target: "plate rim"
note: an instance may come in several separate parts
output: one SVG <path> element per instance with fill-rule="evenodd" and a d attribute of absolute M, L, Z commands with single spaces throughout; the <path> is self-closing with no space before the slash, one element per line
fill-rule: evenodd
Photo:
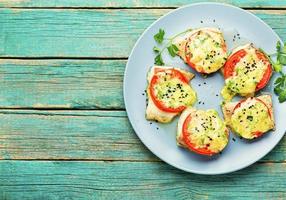
<path fill-rule="evenodd" d="M 265 22 L 257 16 L 250 12 L 242 8 L 229 4 L 225 3 L 213 2 L 200 2 L 196 3 L 193 3 L 182 6 L 172 10 L 163 15 L 149 25 L 141 34 L 134 45 L 129 55 L 128 60 L 126 64 L 124 72 L 123 87 L 123 93 L 125 109 L 127 114 L 128 119 L 135 133 L 140 140 L 149 151 L 161 160 L 173 167 L 186 172 L 195 174 L 206 175 L 216 175 L 227 174 L 241 170 L 246 168 L 252 165 L 263 158 L 273 150 L 285 135 L 285 131 L 274 145 L 264 154 L 261 155 L 256 159 L 248 163 L 240 165 L 239 167 L 228 170 L 224 170 L 217 172 L 208 171 L 192 170 L 185 167 L 180 166 L 175 163 L 170 162 L 162 158 L 145 143 L 137 132 L 134 123 L 135 123 L 130 116 L 129 111 L 130 113 L 127 102 L 127 94 L 126 96 L 127 86 L 126 84 L 127 80 L 127 72 L 130 64 L 130 58 L 133 54 L 139 43 L 143 37 L 149 30 L 154 25 L 159 21 L 165 17 L 173 13 L 190 7 L 202 5 L 216 5 L 226 7 L 230 7 L 230 8 L 239 10 L 243 12 L 248 15 L 250 15 L 256 19 L 261 22 L 275 35 L 279 38 L 279 41 L 283 43 L 279 35 Z"/>

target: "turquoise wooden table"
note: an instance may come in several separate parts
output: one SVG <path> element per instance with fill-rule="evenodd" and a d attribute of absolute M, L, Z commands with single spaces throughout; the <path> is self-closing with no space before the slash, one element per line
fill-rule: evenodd
<path fill-rule="evenodd" d="M 286 199 L 286 142 L 285 137 L 273 151 L 257 163 L 243 170 L 226 175 L 212 176 L 195 175 L 178 170 L 162 162 L 145 148 L 132 130 L 125 112 L 122 91 L 123 73 L 128 56 L 135 42 L 142 32 L 155 20 L 176 7 L 199 1 L 191 0 L 117 0 L 0 0 L 0 160 L 0 200 L 49 199 L 53 200 L 76 199 L 222 199 Z M 280 0 L 220 0 L 249 10 L 269 24 L 285 42 L 286 38 L 286 0 Z"/>

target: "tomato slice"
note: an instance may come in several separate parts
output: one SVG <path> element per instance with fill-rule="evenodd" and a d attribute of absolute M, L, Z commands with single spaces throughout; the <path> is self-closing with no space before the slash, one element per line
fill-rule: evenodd
<path fill-rule="evenodd" d="M 155 73 L 150 82 L 150 95 L 155 105 L 161 110 L 171 113 L 178 113 L 182 111 L 187 107 L 185 106 L 181 106 L 174 108 L 169 107 L 165 105 L 165 103 L 157 98 L 154 87 L 159 81 L 160 80 L 160 76 L 159 72 L 164 72 L 166 76 L 166 74 L 167 74 L 171 76 L 171 78 L 177 78 L 183 82 L 181 83 L 188 84 L 188 83 L 189 80 L 179 71 L 175 69 L 155 69 Z"/>
<path fill-rule="evenodd" d="M 234 71 L 235 65 L 246 55 L 246 51 L 243 49 L 242 49 L 238 51 L 228 58 L 224 66 L 224 75 L 225 79 L 226 79 L 232 76 Z"/>
<path fill-rule="evenodd" d="M 264 63 L 268 63 L 267 68 L 263 76 L 263 77 L 257 85 L 256 87 L 256 91 L 257 91 L 265 87 L 269 81 L 271 77 L 272 73 L 272 67 L 270 62 L 266 56 L 264 55 L 265 54 L 259 51 L 256 51 L 256 53 L 259 59 L 261 59 Z"/>
<path fill-rule="evenodd" d="M 191 140 L 190 142 L 190 138 L 188 137 L 191 133 L 188 132 L 188 125 L 190 122 L 192 118 L 190 113 L 186 119 L 183 124 L 182 132 L 183 136 L 183 139 L 188 148 L 189 149 L 194 152 L 198 153 L 198 154 L 211 156 L 216 153 L 214 152 L 213 152 L 206 147 L 204 148 L 196 148 L 194 142 L 193 144 Z"/>
<path fill-rule="evenodd" d="M 226 79 L 232 76 L 234 72 L 236 64 L 245 56 L 246 56 L 247 52 L 243 49 L 241 49 L 229 57 L 224 66 L 224 75 L 225 79 Z M 257 50 L 256 51 L 257 58 L 263 61 L 264 63 L 268 63 L 267 68 L 262 78 L 258 84 L 257 84 L 255 92 L 265 87 L 269 81 L 271 77 L 272 73 L 272 69 L 271 64 L 268 59 L 261 51 Z"/>
<path fill-rule="evenodd" d="M 257 138 L 263 135 L 263 132 L 259 131 L 257 131 L 253 133 L 255 136 Z"/>
<path fill-rule="evenodd" d="M 267 109 L 268 114 L 270 117 L 271 119 L 272 117 L 271 112 L 269 108 L 265 102 L 260 99 L 255 97 L 250 97 L 258 101 L 264 105 Z M 242 106 L 240 105 L 243 103 L 248 99 L 244 99 L 240 101 L 234 108 L 232 112 L 233 113 L 234 113 L 236 109 L 237 109 Z M 259 131 L 255 131 L 252 133 L 255 137 L 259 137 L 263 135 L 263 132 Z"/>

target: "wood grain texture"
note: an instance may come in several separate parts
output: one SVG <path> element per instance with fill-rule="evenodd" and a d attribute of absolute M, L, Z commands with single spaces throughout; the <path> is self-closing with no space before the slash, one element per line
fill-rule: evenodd
<path fill-rule="evenodd" d="M 114 161 L 118 160 L 139 161 L 159 161 L 156 157 L 147 150 L 136 136 L 132 128 L 124 111 L 42 111 L 20 110 L 0 110 L 0 159 L 67 159 L 98 160 L 103 160 Z M 286 143 L 285 138 L 269 155 L 263 158 L 261 162 L 286 162 Z M 157 126 L 153 122 L 154 130 Z"/>
<path fill-rule="evenodd" d="M 54 108 L 77 109 L 124 109 L 123 95 L 122 87 L 123 77 L 126 61 L 124 60 L 18 60 L 0 59 L 0 108 Z"/>
<path fill-rule="evenodd" d="M 141 33 L 154 21 L 172 9 L 114 9 L 110 10 L 106 9 L 47 9 L 0 9 L 0 56 L 5 57 L 85 57 L 102 58 L 119 57 L 124 58 L 128 57 L 131 50 Z M 285 40 L 286 38 L 286 11 L 281 11 L 255 10 L 254 13 L 266 22 Z"/>
<path fill-rule="evenodd" d="M 286 170 L 285 164 L 278 163 L 270 164 L 257 164 L 232 174 L 216 176 L 208 176 L 196 175 L 183 172 L 163 163 L 137 162 L 133 163 L 127 162 L 49 162 L 10 161 L 0 161 L 0 197 L 2 200 L 21 199 L 45 199 L 49 200 L 62 199 L 166 199 L 219 199 L 223 198 L 228 199 L 286 199 L 286 194 L 285 192 L 286 186 L 285 178 Z"/>
<path fill-rule="evenodd" d="M 96 160 L 122 160 L 137 161 L 139 160 L 158 161 L 140 142 L 130 125 L 125 112 L 121 111 L 114 111 L 110 112 L 104 111 L 24 111 L 18 111 L 0 110 L 0 159 L 78 159 L 87 160 L 91 159 Z"/>
<path fill-rule="evenodd" d="M 103 8 L 108 7 L 112 8 L 117 7 L 125 7 L 129 8 L 144 7 L 176 7 L 181 6 L 192 3 L 203 2 L 200 0 L 122 0 L 118 1 L 110 0 L 89 0 L 85 1 L 79 0 L 0 0 L 0 6 L 3 7 L 101 7 Z M 213 0 L 216 2 L 226 3 L 242 7 L 249 7 L 266 8 L 264 7 L 270 8 L 277 7 L 282 8 L 286 7 L 286 2 L 283 0 L 271 0 L 273 1 L 265 0 L 256 1 L 250 0 Z"/>

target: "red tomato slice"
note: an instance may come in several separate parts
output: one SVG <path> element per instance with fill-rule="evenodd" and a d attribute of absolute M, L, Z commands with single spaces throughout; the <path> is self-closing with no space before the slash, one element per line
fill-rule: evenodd
<path fill-rule="evenodd" d="M 226 79 L 232 76 L 234 72 L 236 64 L 245 56 L 246 56 L 247 52 L 243 49 L 241 49 L 229 57 L 224 66 L 224 75 L 225 79 Z M 256 53 L 257 57 L 265 63 L 268 63 L 267 68 L 262 78 L 258 84 L 257 84 L 255 92 L 265 87 L 269 81 L 271 77 L 272 73 L 272 69 L 271 64 L 266 56 L 261 52 L 257 50 L 256 49 Z"/>
<path fill-rule="evenodd" d="M 255 136 L 257 138 L 263 135 L 263 132 L 259 131 L 257 131 L 253 133 Z"/>
<path fill-rule="evenodd" d="M 243 49 L 242 49 L 238 51 L 228 58 L 224 66 L 224 75 L 225 79 L 226 79 L 233 75 L 234 69 L 236 64 L 246 55 L 246 51 Z"/>
<path fill-rule="evenodd" d="M 263 76 L 263 77 L 257 85 L 256 87 L 256 91 L 257 91 L 265 87 L 269 81 L 271 77 L 272 73 L 272 68 L 271 64 L 268 59 L 264 54 L 265 53 L 263 53 L 259 51 L 256 52 L 256 53 L 259 59 L 261 59 L 264 63 L 268 63 L 267 68 Z"/>
<path fill-rule="evenodd" d="M 196 148 L 194 142 L 193 144 L 191 140 L 190 142 L 190 138 L 188 137 L 191 133 L 188 132 L 188 125 L 190 122 L 192 118 L 191 117 L 191 113 L 186 119 L 183 124 L 182 132 L 183 136 L 183 139 L 188 148 L 189 149 L 194 152 L 199 154 L 204 155 L 212 156 L 212 155 L 216 153 L 214 152 L 213 152 L 206 147 L 204 148 Z"/>
<path fill-rule="evenodd" d="M 269 108 L 265 102 L 258 98 L 254 97 L 251 97 L 263 104 L 267 109 L 268 114 L 270 117 L 271 119 L 272 117 L 272 116 Z M 237 108 L 241 107 L 241 104 L 245 102 L 247 99 L 244 99 L 240 101 L 234 108 L 232 112 L 233 114 Z M 263 135 L 263 132 L 259 131 L 256 131 L 252 133 L 255 137 L 259 137 Z"/>
<path fill-rule="evenodd" d="M 171 77 L 172 78 L 176 78 L 180 79 L 183 83 L 184 84 L 188 83 L 188 79 L 179 71 L 175 69 L 166 69 L 168 70 L 160 69 L 155 69 L 155 73 L 151 80 L 149 88 L 150 88 L 150 95 L 154 103 L 160 110 L 171 113 L 177 113 L 182 111 L 187 107 L 185 106 L 180 106 L 175 108 L 171 108 L 165 105 L 165 103 L 157 98 L 157 97 L 154 90 L 155 87 L 154 87 L 158 82 L 160 79 L 160 74 L 157 73 L 162 72 L 169 74 Z"/>

